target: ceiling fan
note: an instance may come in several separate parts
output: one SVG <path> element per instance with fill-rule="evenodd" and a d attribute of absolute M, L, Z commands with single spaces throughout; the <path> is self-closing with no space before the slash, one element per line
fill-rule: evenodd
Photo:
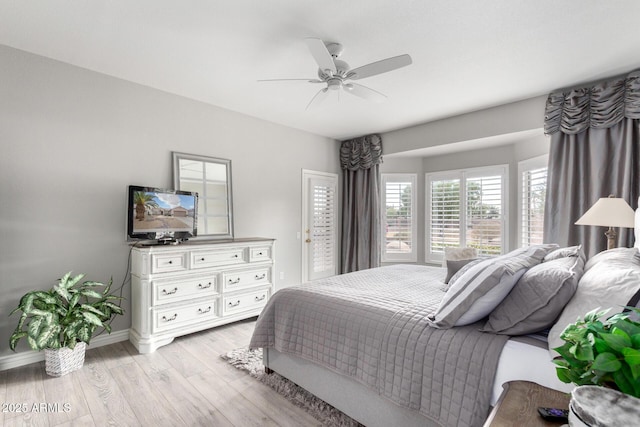
<path fill-rule="evenodd" d="M 318 79 L 273 79 L 259 80 L 259 82 L 288 81 L 305 81 L 311 83 L 322 83 L 326 85 L 316 93 L 305 109 L 317 106 L 325 100 L 331 92 L 341 90 L 361 98 L 376 102 L 380 102 L 386 99 L 385 95 L 375 90 L 357 83 L 352 83 L 351 80 L 358 80 L 388 72 L 412 64 L 411 55 L 405 54 L 388 58 L 352 69 L 346 62 L 339 59 L 343 51 L 343 47 L 340 43 L 326 42 L 317 38 L 306 38 L 305 42 L 311 54 L 318 65 Z"/>

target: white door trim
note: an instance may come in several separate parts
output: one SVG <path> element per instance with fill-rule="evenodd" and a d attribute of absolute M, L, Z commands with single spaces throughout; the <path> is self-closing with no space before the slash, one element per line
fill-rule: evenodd
<path fill-rule="evenodd" d="M 309 246 L 306 240 L 310 238 L 306 230 L 310 230 L 309 218 L 310 214 L 309 209 L 309 199 L 311 196 L 309 193 L 309 180 L 313 178 L 322 178 L 336 181 L 336 196 L 334 202 L 334 206 L 336 214 L 334 218 L 334 239 L 335 243 L 334 252 L 334 268 L 333 275 L 338 274 L 339 257 L 338 242 L 338 203 L 339 179 L 338 174 L 302 169 L 301 179 L 302 183 L 302 211 L 301 248 L 302 254 L 301 283 L 309 282 L 310 271 L 309 270 Z"/>

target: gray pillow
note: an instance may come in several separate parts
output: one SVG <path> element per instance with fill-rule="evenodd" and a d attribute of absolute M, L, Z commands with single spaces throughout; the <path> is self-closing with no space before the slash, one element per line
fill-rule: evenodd
<path fill-rule="evenodd" d="M 574 246 L 559 248 L 551 252 L 544 257 L 543 262 L 545 262 L 561 258 L 570 257 L 574 257 L 578 256 L 582 258 L 583 262 L 586 262 L 586 257 L 581 245 L 576 245 L 578 246 Z"/>
<path fill-rule="evenodd" d="M 447 274 L 445 279 L 445 283 L 448 284 L 451 278 L 466 265 L 476 260 L 474 259 L 463 259 L 459 260 L 446 260 Z"/>
<path fill-rule="evenodd" d="M 494 310 L 489 317 L 482 330 L 488 332 L 510 335 L 521 335 L 537 332 L 553 325 L 567 303 L 574 294 L 584 270 L 584 260 L 576 254 L 575 256 L 556 258 L 534 266 L 527 270 L 508 295 Z"/>
<path fill-rule="evenodd" d="M 453 281 L 453 279 L 436 312 L 429 316 L 430 325 L 439 328 L 449 328 L 473 323 L 487 316 L 506 296 L 526 269 L 541 262 L 546 254 L 557 247 L 557 245 L 538 245 L 516 250 L 504 255 L 482 261 L 474 265 Z"/>

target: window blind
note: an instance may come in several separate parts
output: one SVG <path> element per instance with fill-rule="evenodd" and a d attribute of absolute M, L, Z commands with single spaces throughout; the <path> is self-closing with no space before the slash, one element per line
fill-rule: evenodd
<path fill-rule="evenodd" d="M 415 247 L 415 242 L 417 235 L 415 219 L 415 196 L 416 174 L 382 174 L 382 204 L 383 208 L 382 217 L 382 234 L 383 238 L 382 261 L 417 261 L 417 254 Z"/>
<path fill-rule="evenodd" d="M 547 167 L 532 169 L 523 171 L 521 177 L 522 181 L 521 232 L 521 242 L 523 246 L 528 246 L 543 243 L 544 211 L 544 206 L 546 195 Z"/>
<path fill-rule="evenodd" d="M 460 246 L 461 242 L 461 237 L 460 233 L 461 225 L 460 219 L 461 215 L 460 179 L 446 179 L 431 181 L 430 196 L 431 205 L 430 216 L 430 248 L 432 253 L 440 254 L 444 254 L 444 248 L 448 246 Z"/>
<path fill-rule="evenodd" d="M 480 254 L 493 255 L 503 253 L 507 242 L 508 166 L 501 165 L 490 167 L 432 173 L 426 174 L 427 192 L 427 238 L 425 254 L 427 262 L 443 261 L 445 247 L 475 247 Z"/>
<path fill-rule="evenodd" d="M 501 175 L 466 178 L 466 225 L 465 229 L 466 245 L 477 248 L 479 254 L 496 255 L 502 253 L 503 216 L 502 212 L 503 200 L 503 190 L 502 179 Z"/>
<path fill-rule="evenodd" d="M 312 268 L 314 272 L 319 272 L 334 268 L 335 262 L 334 256 L 335 250 L 335 233 L 334 226 L 336 213 L 334 207 L 335 190 L 332 186 L 318 185 L 313 185 L 313 228 L 312 226 L 313 234 L 311 239 L 313 246 L 313 253 Z"/>

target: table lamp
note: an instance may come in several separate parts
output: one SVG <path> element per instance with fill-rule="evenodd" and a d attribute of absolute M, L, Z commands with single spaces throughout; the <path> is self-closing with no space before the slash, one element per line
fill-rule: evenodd
<path fill-rule="evenodd" d="M 634 211 L 624 199 L 615 197 L 612 195 L 606 198 L 601 198 L 574 224 L 581 225 L 604 226 L 610 228 L 604 233 L 607 238 L 607 250 L 615 248 L 617 234 L 613 227 L 618 227 L 633 228 L 635 224 Z"/>

